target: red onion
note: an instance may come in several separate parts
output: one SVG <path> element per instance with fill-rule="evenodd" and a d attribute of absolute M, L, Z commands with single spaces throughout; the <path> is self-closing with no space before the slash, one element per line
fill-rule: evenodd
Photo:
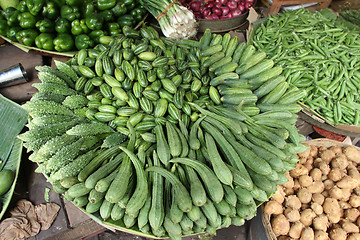
<path fill-rule="evenodd" d="M 232 18 L 233 16 L 232 12 L 230 12 L 227 16 L 228 18 Z"/>
<path fill-rule="evenodd" d="M 238 8 L 240 11 L 244 12 L 245 10 L 245 6 L 243 5 L 239 5 Z"/>
<path fill-rule="evenodd" d="M 221 7 L 222 15 L 222 16 L 226 16 L 230 11 L 231 10 L 227 7 Z"/>
<path fill-rule="evenodd" d="M 220 4 L 225 5 L 226 4 L 228 0 L 215 0 L 216 3 L 222 3 Z"/>
<path fill-rule="evenodd" d="M 213 13 L 211 16 L 213 20 L 218 20 L 219 18 L 219 16 Z"/>
<path fill-rule="evenodd" d="M 253 5 L 254 1 L 255 0 L 245 0 L 245 2 L 252 3 Z"/>
<path fill-rule="evenodd" d="M 209 16 L 211 14 L 211 10 L 209 8 L 205 8 L 202 13 L 203 16 L 206 17 L 204 16 Z"/>
<path fill-rule="evenodd" d="M 207 8 L 213 8 L 215 5 L 215 3 L 213 2 L 208 2 L 206 5 Z"/>
<path fill-rule="evenodd" d="M 242 14 L 242 11 L 238 9 L 233 9 L 231 12 L 232 16 L 235 17 L 236 17 Z"/>
<path fill-rule="evenodd" d="M 206 8 L 203 4 L 202 6 L 200 6 L 199 11 L 200 13 L 204 12 L 202 11 Z"/>
<path fill-rule="evenodd" d="M 220 16 L 220 19 L 228 19 L 228 16 Z"/>
<path fill-rule="evenodd" d="M 213 20 L 212 16 L 210 15 L 208 15 L 204 17 L 204 19 L 211 20 Z"/>
<path fill-rule="evenodd" d="M 213 15 L 214 14 L 218 16 L 221 16 L 222 14 L 222 10 L 219 8 L 216 7 L 212 8 Z"/>
<path fill-rule="evenodd" d="M 200 2 L 196 1 L 194 1 L 190 3 L 190 8 L 196 12 L 198 12 L 200 9 L 200 4 L 201 6 Z"/>
<path fill-rule="evenodd" d="M 236 2 L 232 1 L 228 1 L 226 5 L 228 7 L 231 9 L 237 9 L 238 8 L 238 4 Z"/>
<path fill-rule="evenodd" d="M 245 9 L 248 10 L 252 7 L 252 3 L 246 2 L 245 3 Z"/>
<path fill-rule="evenodd" d="M 215 3 L 215 7 L 219 8 L 223 6 L 222 5 L 221 3 Z"/>

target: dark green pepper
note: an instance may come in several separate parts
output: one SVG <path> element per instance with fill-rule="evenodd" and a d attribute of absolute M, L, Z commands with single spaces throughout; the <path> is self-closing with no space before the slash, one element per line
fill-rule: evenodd
<path fill-rule="evenodd" d="M 136 23 L 136 22 L 133 16 L 129 15 L 130 14 L 126 14 L 124 15 L 119 17 L 117 22 L 121 26 L 119 27 L 128 26 L 133 27 Z"/>
<path fill-rule="evenodd" d="M 130 15 L 134 17 L 132 18 L 134 18 L 136 22 L 140 22 L 143 18 L 143 17 L 145 14 L 145 10 L 142 8 L 134 8 L 134 9 L 130 11 Z"/>
<path fill-rule="evenodd" d="M 72 6 L 78 6 L 82 4 L 83 2 L 83 0 L 65 0 L 66 4 Z"/>
<path fill-rule="evenodd" d="M 22 30 L 23 29 L 18 26 L 15 27 L 13 27 L 9 28 L 9 29 L 6 34 L 6 37 L 10 39 L 12 41 L 17 41 L 16 36 L 16 34 Z"/>
<path fill-rule="evenodd" d="M 119 24 L 116 22 L 110 22 L 112 23 L 107 23 L 107 28 L 109 35 L 117 35 L 121 33 L 121 29 Z"/>
<path fill-rule="evenodd" d="M 128 10 L 125 4 L 125 3 L 118 2 L 111 10 L 113 12 L 114 16 L 118 17 L 123 15 L 127 13 Z"/>
<path fill-rule="evenodd" d="M 112 11 L 110 10 L 103 10 L 105 11 L 101 11 L 99 14 L 103 17 L 105 23 L 106 22 L 110 22 L 114 20 L 114 16 Z"/>
<path fill-rule="evenodd" d="M 94 46 L 94 42 L 88 35 L 82 34 L 77 36 L 76 35 L 75 41 L 75 45 L 78 50 L 84 49 L 91 48 Z"/>
<path fill-rule="evenodd" d="M 93 30 L 93 31 L 89 33 L 90 38 L 94 40 L 95 43 L 99 43 L 99 38 L 103 36 L 107 35 L 105 31 L 101 30 Z"/>
<path fill-rule="evenodd" d="M 8 7 L 3 11 L 3 15 L 5 18 L 7 22 L 7 25 L 11 27 L 14 27 L 19 25 L 19 22 L 18 17 L 21 12 L 18 10 L 12 7 Z"/>
<path fill-rule="evenodd" d="M 59 33 L 70 33 L 71 31 L 71 25 L 70 21 L 66 20 L 68 19 L 62 18 L 58 18 L 55 22 L 55 31 Z"/>
<path fill-rule="evenodd" d="M 101 11 L 110 9 L 112 8 L 116 5 L 117 1 L 118 0 L 96 0 L 96 5 L 98 10 L 99 9 Z"/>
<path fill-rule="evenodd" d="M 80 9 L 81 15 L 82 17 L 86 17 L 91 14 L 95 12 L 95 7 L 94 3 L 90 0 L 86 0 L 81 6 Z"/>
<path fill-rule="evenodd" d="M 35 28 L 36 23 L 37 21 L 36 17 L 29 12 L 25 12 L 18 15 L 18 19 L 20 27 L 24 28 L 25 29 Z"/>
<path fill-rule="evenodd" d="M 75 6 L 73 7 L 66 5 L 65 5 L 61 7 L 60 14 L 61 17 L 67 19 L 68 21 L 72 21 L 80 17 L 80 15 L 79 8 Z"/>
<path fill-rule="evenodd" d="M 42 33 L 54 33 L 55 31 L 55 25 L 54 21 L 53 21 L 49 19 L 46 18 L 37 22 L 36 23 L 36 28 L 38 28 L 38 30 Z"/>
<path fill-rule="evenodd" d="M 50 51 L 54 50 L 54 42 L 53 44 L 54 39 L 54 35 L 50 33 L 42 33 L 36 37 L 35 40 L 35 45 L 39 48 Z"/>
<path fill-rule="evenodd" d="M 59 7 L 59 8 L 64 5 L 66 4 L 65 0 L 51 0 L 51 2 L 55 3 L 55 5 Z"/>
<path fill-rule="evenodd" d="M 6 20 L 2 15 L 0 18 L 0 35 L 6 36 L 7 33 L 9 29 L 9 27 Z"/>
<path fill-rule="evenodd" d="M 90 31 L 87 26 L 84 19 L 78 20 L 80 19 L 75 19 L 71 24 L 71 33 L 74 35 L 86 34 L 87 33 Z"/>
<path fill-rule="evenodd" d="M 55 50 L 60 52 L 69 51 L 73 50 L 74 46 L 74 41 L 72 35 L 65 33 L 59 33 L 55 38 L 53 42 L 54 44 L 54 48 Z"/>
<path fill-rule="evenodd" d="M 42 15 L 46 18 L 53 20 L 54 20 L 58 17 L 60 13 L 59 8 L 54 2 L 48 2 L 44 5 Z"/>
<path fill-rule="evenodd" d="M 18 42 L 27 46 L 33 46 L 35 42 L 35 38 L 39 35 L 38 31 L 34 29 L 25 29 L 16 33 L 16 38 Z"/>
<path fill-rule="evenodd" d="M 93 14 L 87 16 L 85 20 L 86 22 L 87 27 L 92 30 L 98 30 L 102 29 L 102 26 L 104 21 L 103 17 L 99 14 L 95 13 L 91 13 Z"/>
<path fill-rule="evenodd" d="M 26 0 L 26 4 L 28 8 L 30 13 L 35 16 L 36 15 L 40 12 L 45 4 L 45 0 Z"/>
<path fill-rule="evenodd" d="M 17 7 L 17 11 L 18 10 L 23 13 L 24 12 L 28 12 L 29 10 L 26 3 L 26 0 L 21 0 L 23 1 L 20 1 Z"/>

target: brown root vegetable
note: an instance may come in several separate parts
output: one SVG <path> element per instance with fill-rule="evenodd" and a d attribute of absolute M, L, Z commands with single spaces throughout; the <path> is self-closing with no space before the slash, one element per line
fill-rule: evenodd
<path fill-rule="evenodd" d="M 325 197 L 320 193 L 316 193 L 312 195 L 312 201 L 319 204 L 320 205 L 322 205 L 325 199 Z"/>
<path fill-rule="evenodd" d="M 310 172 L 310 176 L 312 177 L 313 181 L 320 181 L 322 177 L 322 173 L 320 169 L 318 168 L 313 168 Z"/>
<path fill-rule="evenodd" d="M 354 162 L 359 164 L 360 162 L 360 151 L 358 151 L 355 147 L 351 146 L 348 146 L 343 149 L 343 153 L 345 154 L 348 159 Z"/>
<path fill-rule="evenodd" d="M 329 196 L 329 194 L 327 190 L 326 190 L 321 193 L 325 198 Z"/>
<path fill-rule="evenodd" d="M 310 156 L 314 157 L 318 155 L 318 148 L 316 146 L 310 145 Z"/>
<path fill-rule="evenodd" d="M 348 240 L 359 240 L 360 238 L 360 233 L 353 233 L 349 235 L 347 239 Z"/>
<path fill-rule="evenodd" d="M 336 186 L 335 185 L 332 189 L 328 190 L 330 198 L 331 197 L 337 199 L 341 199 L 342 197 L 343 192 L 342 189 L 341 189 Z"/>
<path fill-rule="evenodd" d="M 286 196 L 294 195 L 295 191 L 294 192 L 294 188 L 286 188 L 284 189 L 285 195 Z"/>
<path fill-rule="evenodd" d="M 282 236 L 284 235 L 280 236 L 276 239 L 279 240 L 294 240 L 288 236 Z"/>
<path fill-rule="evenodd" d="M 289 236 L 294 239 L 296 239 L 300 238 L 302 231 L 305 227 L 301 222 L 296 222 L 292 224 L 291 225 L 289 232 Z"/>
<path fill-rule="evenodd" d="M 352 222 L 356 222 L 356 221 L 360 215 L 360 211 L 356 208 L 349 208 L 351 209 L 346 209 L 344 215 L 345 215 L 345 219 L 346 219 Z"/>
<path fill-rule="evenodd" d="M 338 182 L 335 184 L 340 188 L 348 188 L 353 189 L 359 186 L 359 182 L 355 179 L 349 176 L 346 176 L 344 177 Z"/>
<path fill-rule="evenodd" d="M 310 227 L 305 227 L 302 232 L 301 235 L 300 240 L 314 240 L 314 232 L 312 228 Z"/>
<path fill-rule="evenodd" d="M 329 225 L 329 223 L 328 219 L 326 215 L 322 214 L 322 215 L 315 217 L 313 221 L 313 226 L 315 230 L 321 230 L 325 232 L 326 232 Z"/>
<path fill-rule="evenodd" d="M 311 202 L 312 198 L 312 193 L 306 188 L 302 188 L 298 191 L 297 195 L 301 203 L 307 203 Z"/>
<path fill-rule="evenodd" d="M 298 197 L 294 195 L 290 195 L 285 198 L 285 205 L 286 207 L 290 207 L 296 209 L 300 209 L 301 207 L 301 202 Z"/>
<path fill-rule="evenodd" d="M 348 170 L 348 175 L 352 178 L 357 180 L 357 182 L 360 182 L 360 174 L 358 170 L 352 165 L 351 166 L 353 167 L 349 167 Z"/>
<path fill-rule="evenodd" d="M 330 222 L 331 223 L 336 223 L 340 221 L 341 215 L 341 210 L 338 202 L 336 199 L 329 197 L 327 198 L 326 198 L 323 205 L 323 209 L 326 214 L 327 215 Z"/>
<path fill-rule="evenodd" d="M 342 220 L 341 223 L 342 228 L 345 232 L 350 233 L 359 233 L 359 227 L 353 223 L 347 220 Z"/>
<path fill-rule="evenodd" d="M 356 195 L 357 194 L 352 194 L 350 197 L 349 202 L 351 206 L 355 208 L 360 207 L 360 196 Z"/>
<path fill-rule="evenodd" d="M 300 214 L 298 209 L 288 208 L 287 208 L 284 210 L 284 214 L 287 218 L 289 222 L 296 222 L 300 220 Z"/>
<path fill-rule="evenodd" d="M 285 198 L 285 194 L 282 186 L 277 186 L 277 190 L 271 198 L 273 200 L 279 203 L 280 204 L 282 204 L 284 202 Z"/>
<path fill-rule="evenodd" d="M 303 165 L 307 170 L 308 168 L 308 172 L 309 172 L 313 169 L 313 165 L 312 161 L 308 161 L 304 164 Z"/>
<path fill-rule="evenodd" d="M 308 175 L 309 171 L 306 167 L 301 164 L 297 163 L 296 164 L 295 163 L 296 167 L 296 168 L 290 171 L 290 176 L 294 178 L 297 178 L 301 176 L 302 175 Z"/>
<path fill-rule="evenodd" d="M 286 172 L 285 175 L 288 180 L 288 182 L 284 183 L 282 186 L 286 188 L 293 188 L 294 184 L 294 180 L 293 179 L 290 175 L 289 172 Z"/>
<path fill-rule="evenodd" d="M 311 156 L 311 147 L 308 147 L 306 150 L 301 153 L 298 154 L 298 157 L 301 158 L 305 158 L 305 159 Z"/>
<path fill-rule="evenodd" d="M 279 203 L 276 201 L 272 200 L 267 202 L 264 208 L 265 213 L 269 214 L 270 215 L 274 214 L 277 215 L 283 213 L 283 206 Z"/>
<path fill-rule="evenodd" d="M 359 216 L 356 222 L 357 226 L 360 226 L 360 218 Z"/>
<path fill-rule="evenodd" d="M 283 214 L 280 214 L 276 216 L 271 220 L 271 225 L 274 233 L 277 235 L 287 235 L 290 229 L 290 223 Z"/>
<path fill-rule="evenodd" d="M 335 185 L 335 184 L 332 180 L 328 179 L 323 182 L 324 184 L 324 188 L 327 190 L 332 189 Z"/>
<path fill-rule="evenodd" d="M 349 201 L 352 191 L 352 189 L 351 189 L 346 188 L 342 189 L 342 196 L 341 200 L 345 201 Z"/>
<path fill-rule="evenodd" d="M 318 168 L 321 170 L 323 175 L 328 175 L 331 169 L 329 165 L 329 164 L 324 161 L 323 161 L 319 163 Z"/>
<path fill-rule="evenodd" d="M 344 210 L 352 208 L 352 207 L 347 201 L 341 200 L 340 199 L 339 204 L 340 208 Z"/>
<path fill-rule="evenodd" d="M 301 186 L 298 179 L 295 179 L 294 182 L 293 190 L 296 192 L 297 191 L 301 188 Z"/>
<path fill-rule="evenodd" d="M 343 170 L 347 168 L 349 164 L 349 162 L 346 156 L 344 155 L 346 154 L 339 154 L 338 156 L 331 161 L 331 167 L 334 168 L 340 168 L 338 169 Z"/>
<path fill-rule="evenodd" d="M 301 157 L 298 156 L 299 160 L 299 163 L 303 165 L 304 164 L 307 162 L 307 158 Z"/>
<path fill-rule="evenodd" d="M 301 210 L 310 209 L 310 205 L 309 204 L 305 204 L 303 203 L 301 207 Z"/>
<path fill-rule="evenodd" d="M 340 180 L 341 180 L 342 176 L 340 168 L 332 168 L 329 174 L 328 173 L 328 178 L 333 181 L 336 182 Z"/>
<path fill-rule="evenodd" d="M 331 150 L 336 154 L 340 154 L 344 152 L 343 151 L 342 147 L 338 146 L 332 146 L 328 149 Z"/>
<path fill-rule="evenodd" d="M 315 240 L 329 240 L 329 238 L 328 233 L 320 230 L 316 230 L 318 231 L 315 231 L 315 237 L 314 235 Z"/>
<path fill-rule="evenodd" d="M 307 175 L 303 175 L 301 176 L 300 176 L 298 180 L 301 186 L 303 187 L 307 187 L 311 185 L 312 185 L 313 181 L 312 177 Z"/>
<path fill-rule="evenodd" d="M 347 233 L 341 228 L 334 228 L 330 231 L 329 235 L 331 240 L 346 240 L 347 236 Z"/>
<path fill-rule="evenodd" d="M 317 215 L 321 215 L 323 213 L 323 209 L 322 205 L 319 204 L 315 202 L 314 202 L 312 203 L 311 204 L 311 208 L 315 213 Z"/>
<path fill-rule="evenodd" d="M 314 159 L 313 163 L 314 167 L 320 168 L 319 167 L 320 163 L 325 162 L 319 157 L 318 157 Z"/>
<path fill-rule="evenodd" d="M 335 158 L 336 154 L 336 153 L 329 149 L 327 149 L 325 150 L 320 152 L 319 155 L 321 158 L 322 159 L 328 164 L 330 163 L 333 158 Z"/>
<path fill-rule="evenodd" d="M 313 220 L 316 216 L 316 215 L 313 211 L 312 209 L 308 208 L 304 210 L 300 213 L 300 220 L 304 225 L 305 226 L 310 226 L 312 224 Z"/>
<path fill-rule="evenodd" d="M 306 188 L 310 191 L 308 192 L 315 193 L 319 193 L 323 192 L 325 187 L 323 182 L 319 181 L 315 182 L 314 182 L 309 186 Z"/>

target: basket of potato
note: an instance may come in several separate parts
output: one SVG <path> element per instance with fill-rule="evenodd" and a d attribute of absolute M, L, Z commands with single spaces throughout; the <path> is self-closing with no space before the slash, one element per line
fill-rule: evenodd
<path fill-rule="evenodd" d="M 279 185 L 275 194 L 262 207 L 262 219 L 268 239 L 288 240 L 292 239 L 311 240 L 323 240 L 327 239 L 336 240 L 360 240 L 360 234 L 359 232 L 360 220 L 360 148 L 335 141 L 327 139 L 317 139 L 303 143 L 311 146 L 305 152 L 298 154 L 299 161 L 296 165 L 296 168 L 286 174 L 289 181 L 283 185 Z"/>

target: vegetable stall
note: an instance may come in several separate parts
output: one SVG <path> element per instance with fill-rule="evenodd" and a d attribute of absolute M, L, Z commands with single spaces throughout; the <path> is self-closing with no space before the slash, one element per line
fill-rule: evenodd
<path fill-rule="evenodd" d="M 148 238 L 168 238 L 175 239 L 200 234 L 216 235 L 216 231 L 233 225 L 240 226 L 255 217 L 258 207 L 266 202 L 264 211 L 276 215 L 275 221 L 281 223 L 297 213 L 286 209 L 283 217 L 281 203 L 274 203 L 279 187 L 290 183 L 289 174 L 296 172 L 299 167 L 299 157 L 312 149 L 297 128 L 298 113 L 305 108 L 314 112 L 331 125 L 359 125 L 360 110 L 358 100 L 360 81 L 359 68 L 360 44 L 358 26 L 345 20 L 354 17 L 353 11 L 345 11 L 339 17 L 326 11 L 313 13 L 304 9 L 283 12 L 260 21 L 250 34 L 247 42 L 239 42 L 239 38 L 227 32 L 214 34 L 209 27 L 201 34 L 197 33 L 196 22 L 200 19 L 221 21 L 247 14 L 255 1 L 181 1 L 90 1 L 85 3 L 65 0 L 62 4 L 44 1 L 31 7 L 32 1 L 21 1 L 18 8 L 7 8 L 3 13 L 2 35 L 5 39 L 52 53 L 74 51 L 66 61 L 54 60 L 53 66 L 39 65 L 35 67 L 39 81 L 32 85 L 38 91 L 21 106 L 29 113 L 26 128 L 18 137 L 23 143 L 30 161 L 36 164 L 35 172 L 43 175 L 54 191 L 103 226 Z M 277 230 L 274 222 L 273 229 L 277 236 L 289 234 L 281 227 Z M 347 169 L 353 177 L 358 171 L 356 167 Z M 305 175 L 300 184 L 310 188 Z M 360 182 L 355 181 L 351 189 L 359 188 Z M 15 28 L 19 30 L 12 39 L 10 34 Z M 293 238 L 308 234 L 295 232 Z M 268 211 L 273 203 L 277 209 Z M 40 20 L 33 20 L 38 13 Z"/>

